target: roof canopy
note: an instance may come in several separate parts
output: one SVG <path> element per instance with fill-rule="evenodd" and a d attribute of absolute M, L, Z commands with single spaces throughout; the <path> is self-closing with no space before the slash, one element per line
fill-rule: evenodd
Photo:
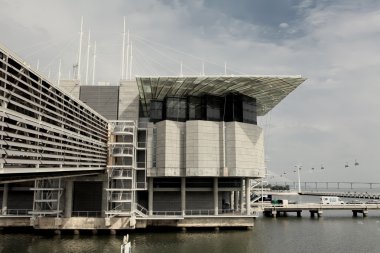
<path fill-rule="evenodd" d="M 163 100 L 167 97 L 201 96 L 207 94 L 218 96 L 223 96 L 229 93 L 239 93 L 251 97 L 256 98 L 257 106 L 257 116 L 263 116 L 268 112 L 297 87 L 306 80 L 300 76 L 189 76 L 185 77 L 136 77 L 140 98 L 145 112 L 149 114 L 150 100 Z"/>

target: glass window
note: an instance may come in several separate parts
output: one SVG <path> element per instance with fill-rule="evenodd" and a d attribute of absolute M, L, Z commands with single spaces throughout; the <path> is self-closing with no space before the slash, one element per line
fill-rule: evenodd
<path fill-rule="evenodd" d="M 256 103 L 256 99 L 248 97 L 243 97 L 242 103 L 243 111 L 243 122 L 255 124 L 257 124 L 257 118 Z"/>
<path fill-rule="evenodd" d="M 187 103 L 186 98 L 167 98 L 166 101 L 166 119 L 178 121 L 184 121 L 186 120 L 187 108 Z"/>
<path fill-rule="evenodd" d="M 223 109 L 224 103 L 224 98 L 217 97 L 213 96 L 207 96 L 207 120 L 214 121 L 222 121 L 223 119 L 223 113 L 222 115 Z"/>
<path fill-rule="evenodd" d="M 162 115 L 163 107 L 163 103 L 162 101 L 152 100 L 150 106 L 150 121 L 153 122 L 157 122 L 163 120 L 163 113 Z"/>
<path fill-rule="evenodd" d="M 200 120 L 204 118 L 203 116 L 202 109 L 202 99 L 199 97 L 189 97 L 188 100 L 188 119 L 191 120 Z"/>

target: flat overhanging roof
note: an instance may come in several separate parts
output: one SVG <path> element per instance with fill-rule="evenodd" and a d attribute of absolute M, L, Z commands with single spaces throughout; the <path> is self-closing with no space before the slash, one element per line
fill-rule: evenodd
<path fill-rule="evenodd" d="M 203 76 L 167 77 L 162 76 L 158 77 L 136 77 L 137 84 L 139 91 L 139 95 L 145 112 L 149 114 L 150 100 L 163 100 L 167 97 L 178 97 L 210 95 L 223 96 L 229 93 L 237 93 L 251 97 L 256 98 L 258 116 L 263 116 L 276 106 L 276 105 L 296 88 L 307 79 L 300 76 Z"/>

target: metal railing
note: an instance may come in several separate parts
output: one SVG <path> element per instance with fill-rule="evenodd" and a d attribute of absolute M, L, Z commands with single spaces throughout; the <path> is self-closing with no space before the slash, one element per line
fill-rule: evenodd
<path fill-rule="evenodd" d="M 133 148 L 131 147 L 121 147 L 113 146 L 111 147 L 110 148 L 110 153 L 115 156 L 116 155 L 133 155 Z"/>
<path fill-rule="evenodd" d="M 110 200 L 113 201 L 131 201 L 132 199 L 132 193 L 130 192 L 112 192 L 110 195 Z"/>
<path fill-rule="evenodd" d="M 110 177 L 123 177 L 132 178 L 133 175 L 132 170 L 132 169 L 117 168 L 113 168 L 110 174 L 111 174 Z"/>
<path fill-rule="evenodd" d="M 102 212 L 100 211 L 73 211 L 72 213 L 72 217 L 102 217 Z"/>
<path fill-rule="evenodd" d="M 32 209 L 6 209 L 8 210 L 6 210 L 1 211 L 0 209 L 0 217 L 1 215 L 4 216 L 32 216 L 28 213 L 32 211 Z"/>
<path fill-rule="evenodd" d="M 138 212 L 142 213 L 144 215 L 148 215 L 149 211 L 143 206 L 139 204 L 135 203 L 135 210 Z"/>
<path fill-rule="evenodd" d="M 141 190 L 146 189 L 146 182 L 136 182 L 135 185 L 136 185 L 136 189 L 143 189 Z"/>
<path fill-rule="evenodd" d="M 146 165 L 146 163 L 144 162 L 136 162 L 136 165 L 138 169 L 145 169 Z"/>
<path fill-rule="evenodd" d="M 152 215 L 157 216 L 183 216 L 183 212 L 181 211 L 154 211 L 153 210 Z"/>

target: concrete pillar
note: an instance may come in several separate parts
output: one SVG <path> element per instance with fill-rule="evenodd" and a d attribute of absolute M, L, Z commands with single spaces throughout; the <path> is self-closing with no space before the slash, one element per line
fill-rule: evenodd
<path fill-rule="evenodd" d="M 239 194 L 240 196 L 239 195 L 240 199 L 240 211 L 242 215 L 244 211 L 243 205 L 244 207 L 244 194 L 243 194 L 245 189 L 244 186 L 244 180 L 245 179 L 241 178 L 241 189 Z"/>
<path fill-rule="evenodd" d="M 102 183 L 102 210 L 101 217 L 106 217 L 105 212 L 107 209 L 108 211 L 108 198 L 106 189 L 109 188 L 108 182 L 108 178 L 105 177 L 105 178 Z"/>
<path fill-rule="evenodd" d="M 186 209 L 186 179 L 187 178 L 183 177 L 181 179 L 181 210 L 183 215 L 185 215 Z"/>
<path fill-rule="evenodd" d="M 149 215 L 153 215 L 153 179 L 154 178 L 150 177 L 148 179 L 148 207 Z"/>
<path fill-rule="evenodd" d="M 245 181 L 245 190 L 246 206 L 246 214 L 249 215 L 250 215 L 251 206 L 250 203 L 250 187 L 249 178 L 246 178 Z"/>
<path fill-rule="evenodd" d="M 218 178 L 216 177 L 214 178 L 213 187 L 213 191 L 214 207 L 214 215 L 218 215 Z"/>
<path fill-rule="evenodd" d="M 239 192 L 235 190 L 234 193 L 234 211 L 237 211 L 239 207 L 238 202 L 239 204 Z"/>
<path fill-rule="evenodd" d="M 2 207 L 2 215 L 7 215 L 8 198 L 8 192 L 9 188 L 8 187 L 8 183 L 5 183 L 3 186 L 3 190 Z"/>
<path fill-rule="evenodd" d="M 230 197 L 230 201 L 229 204 L 230 202 L 230 207 L 228 208 L 233 209 L 234 194 L 232 190 L 230 193 L 229 199 Z"/>
<path fill-rule="evenodd" d="M 66 218 L 70 218 L 72 215 L 73 196 L 73 185 L 74 185 L 73 181 L 69 180 L 70 181 L 66 181 L 65 194 L 64 214 L 64 215 Z"/>

